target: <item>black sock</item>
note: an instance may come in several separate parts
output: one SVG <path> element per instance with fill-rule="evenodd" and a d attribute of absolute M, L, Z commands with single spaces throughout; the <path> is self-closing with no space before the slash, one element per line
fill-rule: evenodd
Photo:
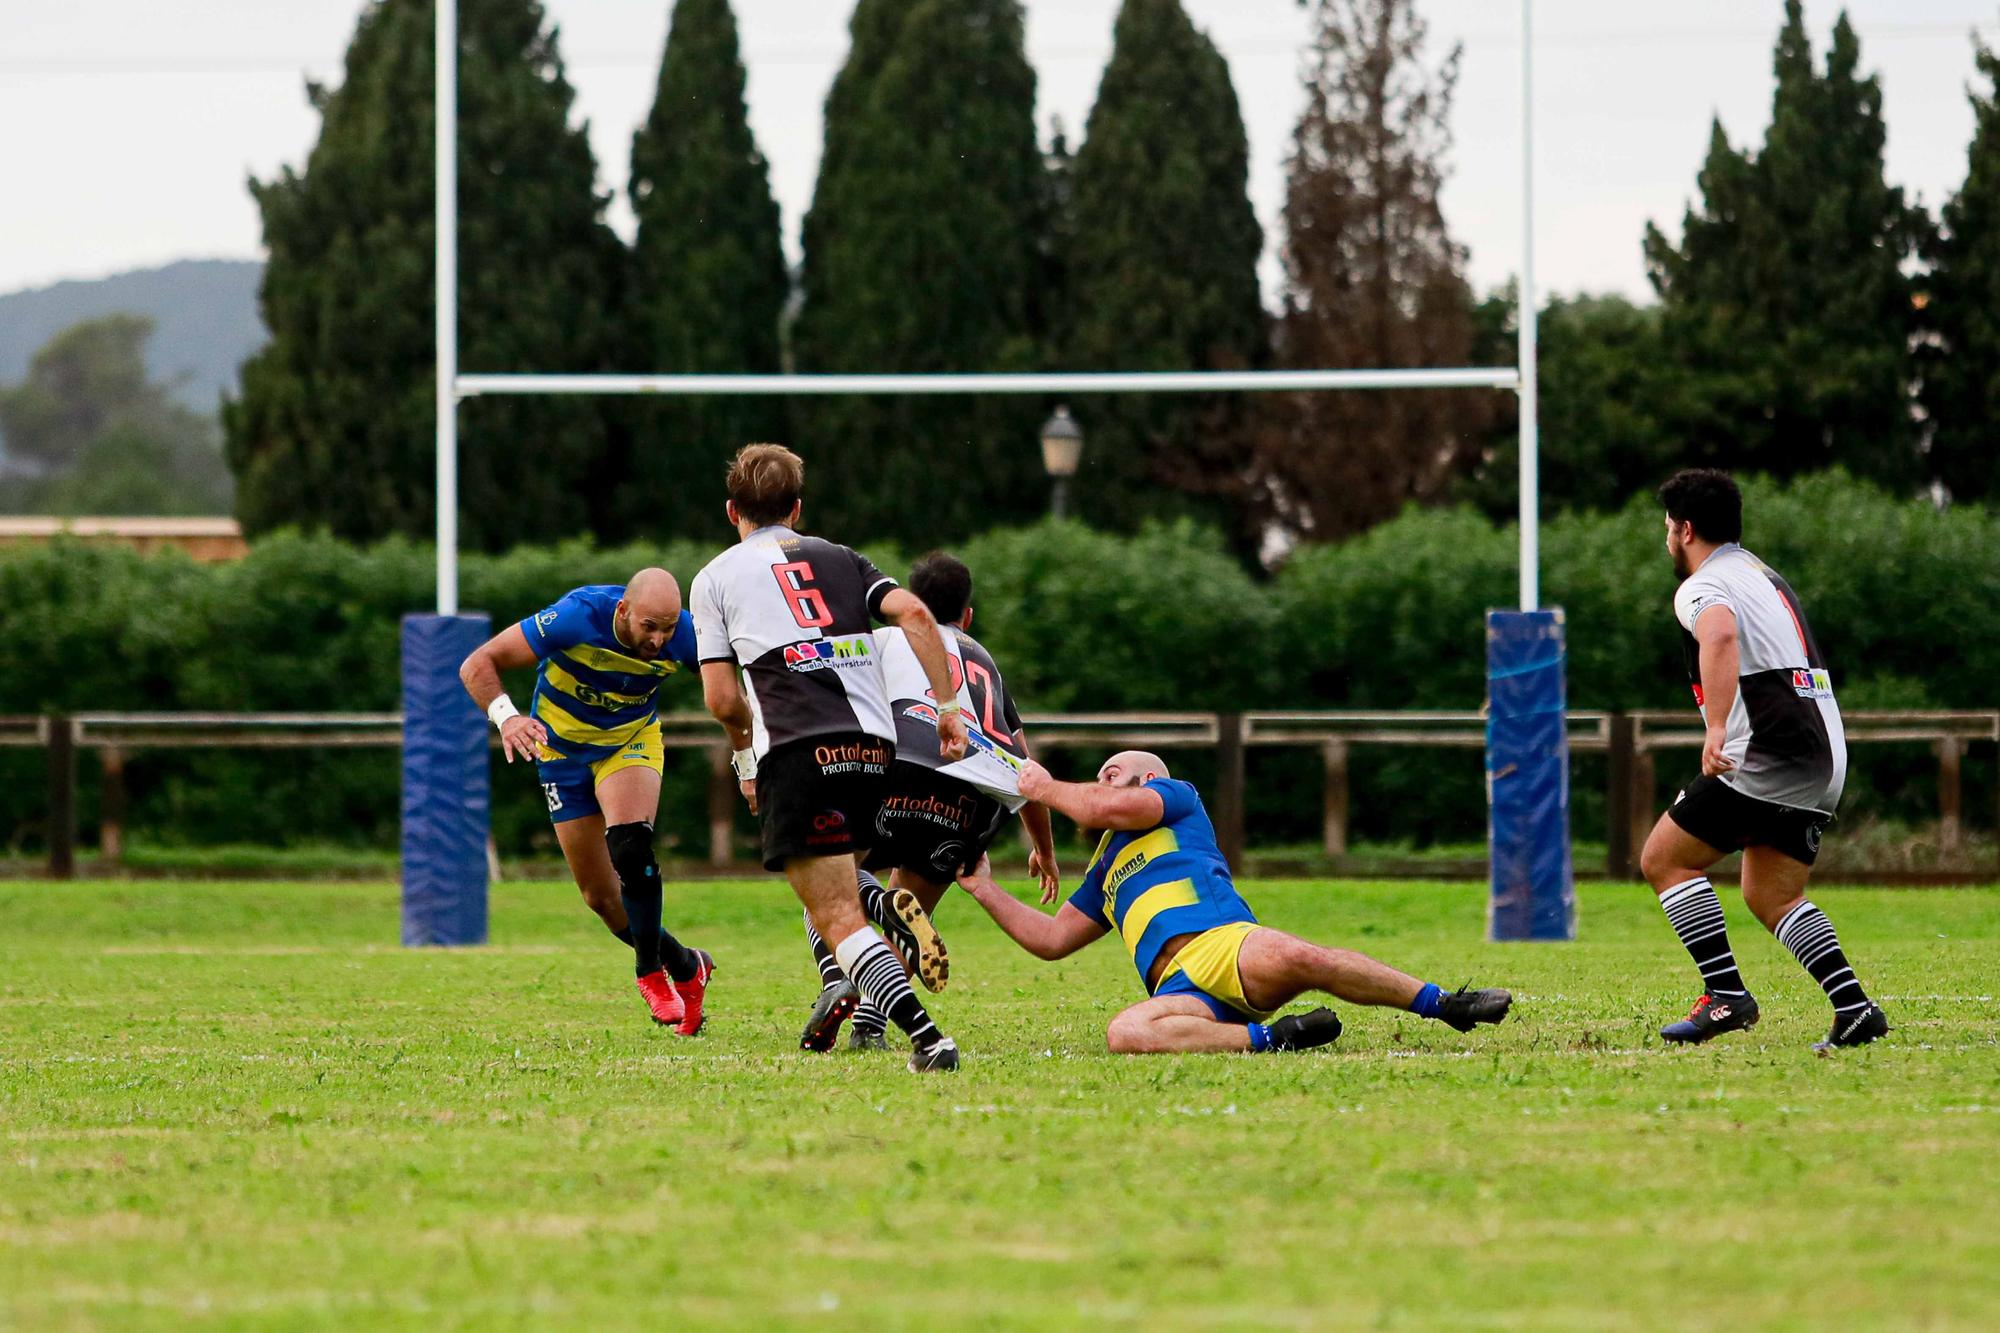
<path fill-rule="evenodd" d="M 691 980 L 698 969 L 698 964 L 692 952 L 679 943 L 671 934 L 663 928 L 660 932 L 660 956 L 669 975 L 676 982 Z M 630 947 L 634 941 L 629 923 L 627 927 L 610 930 L 613 936 Z"/>
<path fill-rule="evenodd" d="M 846 978 L 841 971 L 832 951 L 826 944 L 813 925 L 809 913 L 805 913 L 805 928 L 816 965 L 820 974 L 823 989 L 842 985 Z"/>
<path fill-rule="evenodd" d="M 621 895 L 635 957 L 636 976 L 644 977 L 662 970 L 663 892 L 651 846 L 652 828 L 641 821 L 614 826 L 606 832 L 607 847 L 620 880 Z"/>
<path fill-rule="evenodd" d="M 1714 888 L 1706 876 L 1700 876 L 1664 890 L 1659 899 L 1668 919 L 1702 975 L 1707 993 L 1716 996 L 1741 996 L 1748 993 L 1736 965 L 1726 931 L 1726 921 Z"/>
<path fill-rule="evenodd" d="M 842 945 L 838 953 L 850 953 L 848 965 L 843 969 L 865 995 L 872 999 L 909 1036 L 917 1049 L 926 1050 L 939 1041 L 942 1036 L 909 985 L 901 963 L 889 946 L 870 930 L 862 930 Z"/>
<path fill-rule="evenodd" d="M 664 926 L 659 933 L 658 951 L 665 969 L 672 980 L 678 983 L 692 980 L 698 971 L 698 961 L 693 952 L 680 943 Z"/>
<path fill-rule="evenodd" d="M 1838 1015 L 1860 1012 L 1869 1005 L 1870 1001 L 1845 957 L 1831 922 L 1819 908 L 1810 901 L 1803 901 L 1777 923 L 1774 933 L 1822 987 Z"/>

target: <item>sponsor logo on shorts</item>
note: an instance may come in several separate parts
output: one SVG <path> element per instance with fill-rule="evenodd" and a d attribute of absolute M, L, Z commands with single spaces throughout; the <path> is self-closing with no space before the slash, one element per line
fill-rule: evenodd
<path fill-rule="evenodd" d="M 967 794 L 945 799 L 934 794 L 921 797 L 895 794 L 884 800 L 880 820 L 885 827 L 888 820 L 895 817 L 918 819 L 954 830 L 962 830 L 970 826 L 975 812 L 975 800 Z"/>
<path fill-rule="evenodd" d="M 823 745 L 815 748 L 814 757 L 822 776 L 861 773 L 872 775 L 884 775 L 889 757 L 887 749 L 878 742 L 853 742 L 839 745 Z"/>
<path fill-rule="evenodd" d="M 1805 839 L 1807 849 L 1816 855 L 1820 848 L 1823 831 L 1822 825 L 1816 823 L 1806 826 Z"/>
<path fill-rule="evenodd" d="M 835 810 L 827 810 L 815 815 L 812 821 L 813 829 L 817 832 L 826 832 L 844 827 L 846 823 L 846 816 L 842 812 Z"/>
<path fill-rule="evenodd" d="M 934 850 L 932 862 L 934 868 L 947 874 L 953 874 L 970 859 L 968 846 L 963 842 L 952 840 L 941 844 Z"/>
<path fill-rule="evenodd" d="M 831 668 L 838 669 L 865 664 L 871 657 L 873 646 L 872 635 L 862 635 L 843 638 L 799 642 L 785 647 L 783 653 L 786 666 L 794 672 L 808 672 Z"/>

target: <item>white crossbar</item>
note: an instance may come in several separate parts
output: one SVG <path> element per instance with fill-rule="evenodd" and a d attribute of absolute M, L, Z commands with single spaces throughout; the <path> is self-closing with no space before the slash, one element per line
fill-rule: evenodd
<path fill-rule="evenodd" d="M 974 374 L 817 374 L 783 375 L 461 374 L 455 380 L 458 396 L 568 394 L 632 395 L 639 394 L 683 395 L 1042 394 L 1299 391 L 1316 390 L 1461 388 L 1517 389 L 1521 380 L 1514 367 L 1422 369 Z"/>

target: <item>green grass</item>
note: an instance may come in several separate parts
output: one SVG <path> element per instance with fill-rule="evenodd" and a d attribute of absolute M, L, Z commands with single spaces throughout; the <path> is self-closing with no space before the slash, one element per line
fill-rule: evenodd
<path fill-rule="evenodd" d="M 1336 1048 L 1300 1057 L 1109 1058 L 1103 1025 L 1139 991 L 1115 941 L 1053 966 L 1023 956 L 956 894 L 939 917 L 954 951 L 954 983 L 934 1008 L 969 1054 L 958 1076 L 917 1079 L 893 1056 L 804 1056 L 792 1048 L 813 985 L 791 899 L 777 884 L 675 886 L 670 918 L 720 959 L 711 1034 L 688 1042 L 643 1024 L 625 963 L 566 888 L 510 885 L 495 892 L 492 948 L 452 952 L 397 949 L 394 889 L 384 885 L 0 884 L 0 1327 L 770 1326 L 821 1318 L 867 1327 L 1990 1327 L 2000 1304 L 1999 892 L 1826 890 L 1818 894 L 1898 1028 L 1880 1047 L 1815 1059 L 1827 1009 L 1810 980 L 1732 905 L 1740 957 L 1766 1009 L 1762 1027 L 1700 1050 L 1661 1050 L 1653 1030 L 1692 999 L 1691 970 L 1643 888 L 1585 888 L 1580 944 L 1484 944 L 1478 886 L 1297 883 L 1249 886 L 1266 922 L 1360 949 L 1447 984 L 1470 978 L 1516 988 L 1517 1017 L 1470 1038 L 1395 1012 L 1354 1010 Z"/>

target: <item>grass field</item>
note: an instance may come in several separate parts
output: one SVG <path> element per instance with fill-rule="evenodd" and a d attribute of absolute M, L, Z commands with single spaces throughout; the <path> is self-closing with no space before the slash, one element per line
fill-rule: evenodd
<path fill-rule="evenodd" d="M 1699 1050 L 1662 1050 L 1653 1031 L 1693 999 L 1692 971 L 1644 889 L 1585 887 L 1577 945 L 1485 945 L 1478 886 L 1260 883 L 1247 892 L 1268 923 L 1365 950 L 1435 980 L 1512 985 L 1516 1018 L 1467 1038 L 1401 1013 L 1351 1010 L 1339 1045 L 1311 1055 L 1118 1059 L 1101 1052 L 1104 1023 L 1139 991 L 1114 940 L 1053 966 L 1017 953 L 962 896 L 941 911 L 955 980 L 933 1009 L 968 1053 L 959 1075 L 917 1079 L 897 1057 L 799 1054 L 795 1035 L 814 984 L 790 897 L 774 884 L 674 887 L 669 918 L 719 957 L 710 1034 L 689 1042 L 643 1024 L 626 963 L 566 888 L 498 888 L 490 949 L 401 951 L 390 885 L 0 884 L 0 1327 L 320 1326 L 767 1327 L 816 1320 L 866 1327 L 1992 1327 L 2000 1323 L 2000 891 L 1821 891 L 1863 974 L 1899 1028 L 1878 1048 L 1814 1058 L 1827 1007 L 1807 977 L 1733 904 L 1739 956 L 1766 1009 L 1762 1027 Z"/>

